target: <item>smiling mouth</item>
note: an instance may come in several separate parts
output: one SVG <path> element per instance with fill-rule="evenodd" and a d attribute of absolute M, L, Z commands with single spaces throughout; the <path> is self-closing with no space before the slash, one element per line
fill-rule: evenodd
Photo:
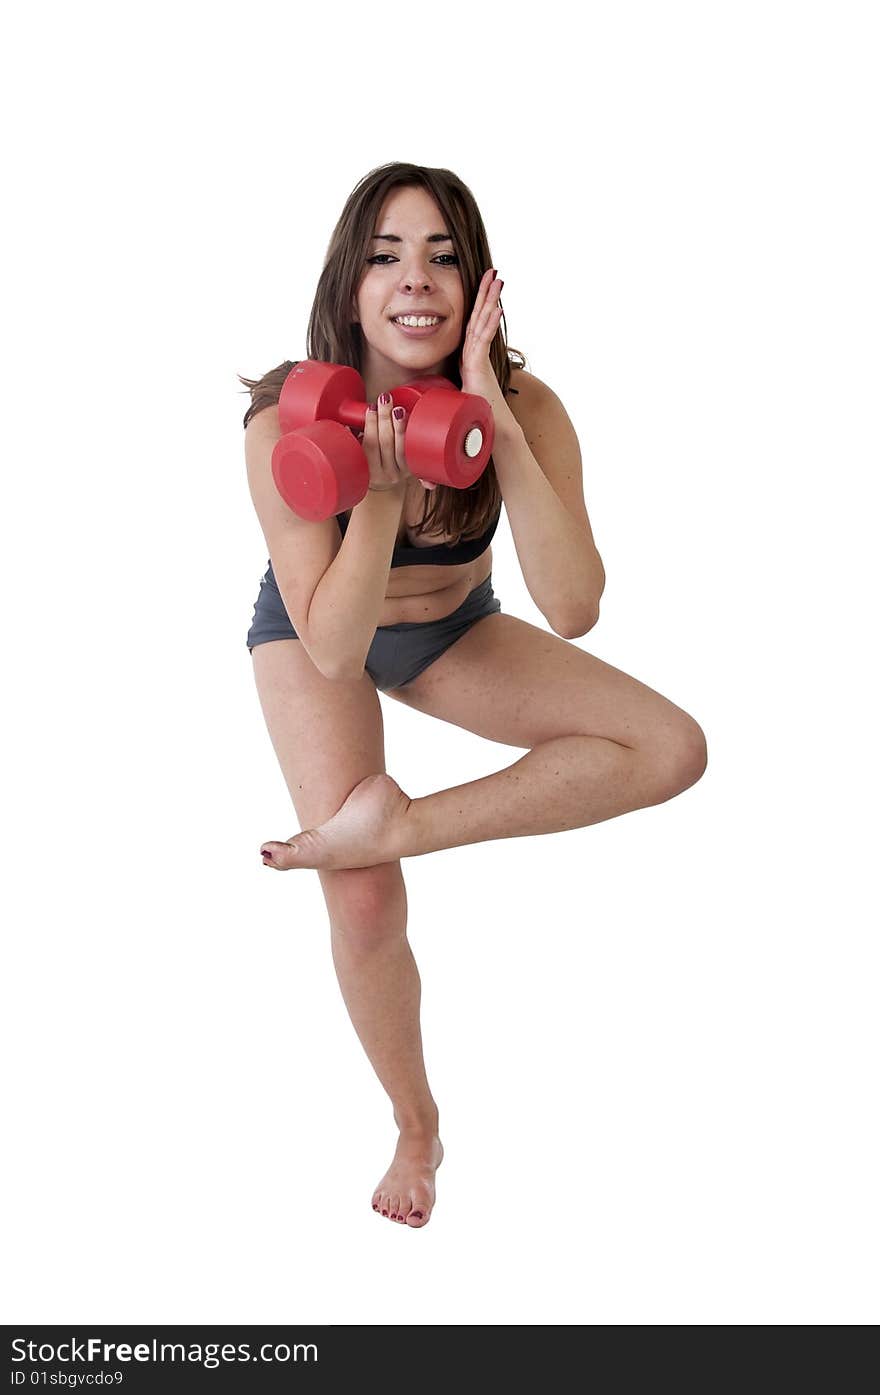
<path fill-rule="evenodd" d="M 439 317 L 435 323 L 423 326 L 403 324 L 397 319 L 391 319 L 391 324 L 405 334 L 410 336 L 417 337 L 428 336 L 439 331 L 445 322 L 445 317 Z"/>

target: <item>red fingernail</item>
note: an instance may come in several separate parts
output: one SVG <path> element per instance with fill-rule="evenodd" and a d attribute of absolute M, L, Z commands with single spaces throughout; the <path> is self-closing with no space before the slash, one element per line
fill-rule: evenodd
<path fill-rule="evenodd" d="M 404 418 L 405 412 L 402 407 L 394 407 L 392 414 L 397 420 L 401 420 Z"/>
<path fill-rule="evenodd" d="M 264 850 L 261 855 L 265 858 L 272 859 L 273 855 L 270 851 Z"/>

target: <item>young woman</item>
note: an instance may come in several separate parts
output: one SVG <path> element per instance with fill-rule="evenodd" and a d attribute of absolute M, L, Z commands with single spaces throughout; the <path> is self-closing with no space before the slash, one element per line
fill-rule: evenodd
<path fill-rule="evenodd" d="M 586 511 L 578 440 L 558 395 L 511 359 L 502 334 L 500 292 L 482 219 L 470 190 L 449 170 L 394 163 L 372 170 L 351 193 L 332 236 L 309 321 L 306 358 L 352 365 L 362 374 L 369 405 L 362 441 L 371 471 L 367 496 L 345 516 L 304 522 L 285 506 L 274 485 L 269 462 L 280 431 L 277 401 L 291 361 L 246 384 L 253 399 L 244 419 L 249 487 L 270 555 L 247 640 L 267 727 L 303 832 L 262 846 L 265 865 L 281 870 L 317 868 L 328 910 L 334 965 L 352 1022 L 392 1105 L 399 1136 L 391 1165 L 372 1194 L 372 1209 L 411 1228 L 426 1225 L 435 1201 L 435 1172 L 443 1156 L 436 1104 L 425 1074 L 419 1021 L 420 979 L 406 935 L 407 900 L 399 859 L 480 841 L 572 830 L 670 799 L 699 780 L 707 762 L 704 732 L 690 715 L 649 687 L 568 642 L 595 625 L 605 577 Z M 406 464 L 405 420 L 392 413 L 388 392 L 408 380 L 435 373 L 491 402 L 495 425 L 493 456 L 478 483 L 461 492 L 415 478 Z M 420 711 L 528 753 L 508 768 L 466 784 L 411 800 L 385 770 L 382 715 L 377 689 Z M 502 612 L 492 588 L 490 544 L 503 500 L 528 591 L 553 633 Z M 400 325 L 400 316 L 431 317 L 420 331 Z"/>

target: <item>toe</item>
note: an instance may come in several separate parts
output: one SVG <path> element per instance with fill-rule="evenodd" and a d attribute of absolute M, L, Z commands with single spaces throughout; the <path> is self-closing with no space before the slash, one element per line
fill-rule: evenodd
<path fill-rule="evenodd" d="M 399 1196 L 392 1196 L 390 1199 L 390 1208 L 389 1212 L 391 1220 L 396 1220 L 399 1213 L 400 1205 L 400 1200 Z"/>
<path fill-rule="evenodd" d="M 411 1197 L 403 1197 L 400 1201 L 400 1206 L 398 1210 L 398 1220 L 405 1224 L 408 1216 L 412 1208 L 413 1204 Z"/>
<path fill-rule="evenodd" d="M 433 1205 L 433 1196 L 425 1189 L 417 1186 L 412 1193 L 412 1205 L 407 1218 L 407 1224 L 418 1227 L 426 1224 L 430 1216 Z"/>
<path fill-rule="evenodd" d="M 293 845 L 283 842 L 271 840 L 262 845 L 260 850 L 264 865 L 280 870 L 285 870 L 296 864 L 296 854 Z"/>
<path fill-rule="evenodd" d="M 326 851 L 316 830 L 304 830 L 285 841 L 268 840 L 261 847 L 261 853 L 272 853 L 271 859 L 264 858 L 264 864 L 284 870 L 295 868 L 315 868 L 324 864 L 326 860 Z"/>

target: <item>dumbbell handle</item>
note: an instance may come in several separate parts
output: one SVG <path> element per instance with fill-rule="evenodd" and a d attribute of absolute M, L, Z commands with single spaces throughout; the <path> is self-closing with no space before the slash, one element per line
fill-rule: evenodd
<path fill-rule="evenodd" d="M 305 360 L 293 367 L 283 385 L 279 403 L 282 431 L 289 431 L 321 419 L 335 421 L 344 426 L 360 430 L 364 429 L 369 404 L 356 394 L 364 391 L 363 378 L 350 366 L 315 363 Z M 409 416 L 428 386 L 458 392 L 450 380 L 434 375 L 419 380 L 419 387 L 403 383 L 391 390 L 393 406 L 404 406 Z"/>
<path fill-rule="evenodd" d="M 340 424 L 361 430 L 364 428 L 368 403 L 358 401 L 352 398 L 343 398 L 338 404 L 335 418 Z"/>

